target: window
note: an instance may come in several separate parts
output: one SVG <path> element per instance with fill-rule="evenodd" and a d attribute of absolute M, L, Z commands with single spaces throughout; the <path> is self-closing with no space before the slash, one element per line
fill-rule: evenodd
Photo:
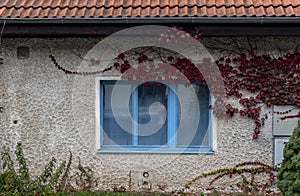
<path fill-rule="evenodd" d="M 182 83 L 176 83 L 165 84 L 158 82 L 148 82 L 141 84 L 134 82 L 110 80 L 100 80 L 99 113 L 100 122 L 99 149 L 100 152 L 160 153 L 212 153 L 212 133 L 210 120 L 211 113 L 209 109 L 210 101 L 210 97 L 208 87 L 198 84 L 192 84 L 194 96 L 190 96 L 189 87 Z"/>

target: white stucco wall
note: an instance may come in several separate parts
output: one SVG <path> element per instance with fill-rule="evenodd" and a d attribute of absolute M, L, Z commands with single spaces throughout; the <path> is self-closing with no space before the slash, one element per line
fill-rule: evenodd
<path fill-rule="evenodd" d="M 257 140 L 252 140 L 254 124 L 250 119 L 241 117 L 237 115 L 232 118 L 226 118 L 218 121 L 217 134 L 217 149 L 213 155 L 139 154 L 105 154 L 97 153 L 95 147 L 95 132 L 96 128 L 95 107 L 95 75 L 89 76 L 81 76 L 67 75 L 62 71 L 53 66 L 48 56 L 50 54 L 54 55 L 59 64 L 70 70 L 78 70 L 81 63 L 89 50 L 101 40 L 97 38 L 51 38 L 46 39 L 28 38 L 17 39 L 2 39 L 2 45 L 4 64 L 0 66 L 0 106 L 5 108 L 0 115 L 0 125 L 1 129 L 0 136 L 1 146 L 9 146 L 12 150 L 18 141 L 22 142 L 30 170 L 35 174 L 39 174 L 46 162 L 53 156 L 62 161 L 67 159 L 69 149 L 73 154 L 75 159 L 72 163 L 77 164 L 77 157 L 81 158 L 82 164 L 91 167 L 100 179 L 100 188 L 111 188 L 115 185 L 128 187 L 130 171 L 131 173 L 132 189 L 138 189 L 142 178 L 142 172 L 147 171 L 150 175 L 148 180 L 152 185 L 152 190 L 157 190 L 159 185 L 166 185 L 169 190 L 179 187 L 200 173 L 223 167 L 229 167 L 244 161 L 260 161 L 272 165 L 273 157 L 272 119 L 270 117 Z M 267 45 L 270 50 L 276 48 L 293 49 L 300 39 L 279 37 L 280 38 L 257 38 L 256 46 L 265 49 Z M 30 46 L 30 57 L 26 59 L 18 59 L 16 55 L 17 46 Z M 222 51 L 213 49 L 215 38 L 206 38 L 203 43 L 211 51 L 213 56 L 219 56 Z M 239 45 L 248 47 L 244 37 L 240 39 Z M 215 39 L 234 44 L 229 38 L 217 38 Z M 230 98 L 229 102 L 233 105 L 238 105 L 238 100 Z M 204 178 L 192 186 L 195 186 L 207 182 Z M 90 68 L 96 70 L 100 67 Z"/>

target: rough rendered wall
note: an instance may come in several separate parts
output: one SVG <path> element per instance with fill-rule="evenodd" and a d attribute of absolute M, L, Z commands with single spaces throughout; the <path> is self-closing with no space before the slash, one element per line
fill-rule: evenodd
<path fill-rule="evenodd" d="M 102 188 L 110 188 L 115 185 L 127 187 L 130 180 L 129 175 L 131 170 L 132 189 L 137 189 L 141 179 L 141 172 L 146 171 L 150 174 L 149 178 L 153 190 L 158 189 L 157 185 L 166 185 L 171 190 L 182 185 L 198 174 L 222 167 L 229 166 L 245 161 L 261 161 L 268 164 L 272 164 L 272 157 L 273 143 L 271 125 L 271 119 L 269 119 L 266 126 L 260 135 L 258 140 L 251 140 L 254 124 L 251 120 L 237 116 L 218 121 L 217 136 L 218 147 L 213 155 L 186 155 L 150 154 L 105 154 L 97 153 L 95 149 L 95 132 L 96 128 L 95 111 L 95 76 L 81 76 L 67 75 L 62 71 L 53 66 L 47 55 L 53 54 L 61 65 L 70 70 L 78 70 L 81 62 L 85 61 L 84 57 L 91 48 L 101 40 L 97 38 L 55 38 L 51 39 L 3 39 L 2 47 L 4 59 L 4 64 L 0 66 L 0 106 L 5 108 L 0 115 L 0 125 L 1 129 L 0 136 L 1 146 L 5 145 L 13 149 L 18 141 L 22 141 L 30 170 L 35 174 L 39 173 L 52 155 L 62 161 L 67 159 L 69 149 L 73 153 L 75 160 L 72 162 L 77 163 L 77 157 L 81 158 L 83 165 L 90 166 L 100 178 Z M 280 47 L 284 50 L 293 49 L 300 39 L 278 37 L 280 38 L 256 38 L 257 46 L 266 50 L 265 45 L 271 50 Z M 225 46 L 220 40 L 232 45 L 237 44 L 229 38 L 208 38 L 203 41 L 209 48 L 213 55 L 219 56 L 216 43 L 220 44 L 219 49 Z M 30 46 L 30 57 L 26 59 L 18 59 L 16 55 L 17 46 Z M 248 46 L 243 37 L 238 44 Z M 231 99 L 232 105 L 238 105 L 237 100 Z"/>

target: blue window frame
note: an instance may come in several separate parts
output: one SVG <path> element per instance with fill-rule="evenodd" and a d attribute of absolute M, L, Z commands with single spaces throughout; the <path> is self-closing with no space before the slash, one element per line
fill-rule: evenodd
<path fill-rule="evenodd" d="M 124 152 L 131 153 L 212 153 L 212 142 L 211 113 L 209 109 L 210 101 L 210 96 L 208 87 L 196 83 L 192 85 L 195 93 L 194 100 L 188 94 L 187 87 L 181 83 L 176 84 L 172 83 L 168 85 L 156 82 L 148 82 L 144 84 L 139 84 L 135 82 L 107 80 L 100 80 L 100 122 L 101 126 L 100 143 L 101 147 L 99 151 L 104 152 L 120 153 Z M 125 98 L 129 95 L 129 98 Z"/>

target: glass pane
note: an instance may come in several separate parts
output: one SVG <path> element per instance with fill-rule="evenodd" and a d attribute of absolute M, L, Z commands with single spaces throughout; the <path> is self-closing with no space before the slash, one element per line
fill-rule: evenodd
<path fill-rule="evenodd" d="M 209 91 L 207 87 L 208 86 L 204 86 L 195 84 L 191 86 L 178 85 L 178 94 L 179 98 L 178 113 L 179 125 L 177 133 L 177 145 L 183 147 L 192 147 L 209 146 L 208 136 L 209 116 Z"/>
<path fill-rule="evenodd" d="M 138 145 L 162 145 L 167 144 L 167 100 L 168 96 L 167 89 L 166 85 L 154 82 L 150 82 L 152 83 L 147 83 L 147 85 L 143 84 L 138 87 L 138 120 L 139 124 L 138 131 L 139 136 L 138 141 Z"/>
<path fill-rule="evenodd" d="M 131 113 L 131 100 L 127 104 L 122 102 L 125 102 L 121 92 L 131 92 L 131 86 L 124 84 L 118 84 L 118 90 L 114 90 L 114 95 L 113 90 L 115 86 L 115 82 L 103 82 L 103 127 L 104 131 L 103 138 L 104 145 L 132 145 L 132 136 L 131 132 L 132 128 L 132 122 L 131 118 L 130 113 L 128 115 L 128 106 Z M 113 97 L 115 102 L 113 102 L 118 104 L 112 105 L 112 101 Z M 125 126 L 128 131 L 123 130 Z M 115 106 L 113 111 L 112 106 Z M 119 125 L 122 124 L 123 128 Z M 119 105 L 118 103 L 123 103 Z"/>

